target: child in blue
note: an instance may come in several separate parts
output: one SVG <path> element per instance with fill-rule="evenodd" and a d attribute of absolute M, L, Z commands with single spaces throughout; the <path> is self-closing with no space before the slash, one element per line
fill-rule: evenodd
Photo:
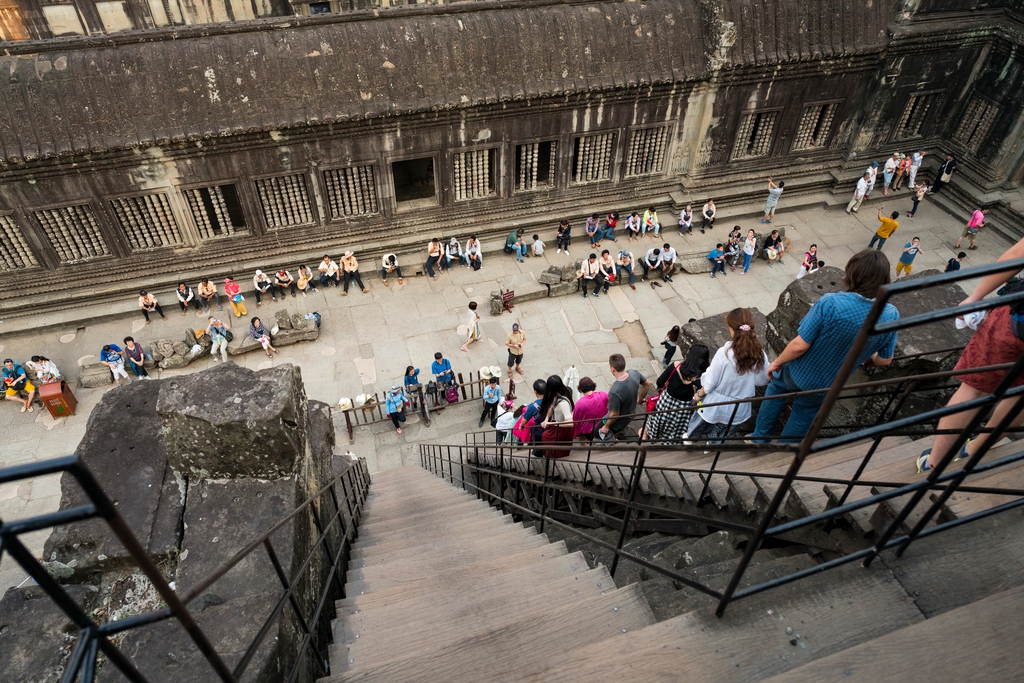
<path fill-rule="evenodd" d="M 391 419 L 399 435 L 403 432 L 399 424 L 406 422 L 405 410 L 408 400 L 404 394 L 402 389 L 399 385 L 394 384 L 385 399 L 385 406 L 387 417 Z"/>
<path fill-rule="evenodd" d="M 714 250 L 710 251 L 707 257 L 712 263 L 713 267 L 711 275 L 711 279 L 716 277 L 716 272 L 721 272 L 724 276 L 725 272 L 725 252 L 723 248 L 723 244 L 719 243 Z"/>
<path fill-rule="evenodd" d="M 491 377 L 488 384 L 484 387 L 483 394 L 483 401 L 484 405 L 479 422 L 478 427 L 482 427 L 486 418 L 495 419 L 497 407 L 502 398 L 502 394 L 497 377 Z"/>

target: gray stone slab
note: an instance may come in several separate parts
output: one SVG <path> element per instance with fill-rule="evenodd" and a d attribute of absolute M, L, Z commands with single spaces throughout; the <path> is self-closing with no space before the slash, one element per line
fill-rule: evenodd
<path fill-rule="evenodd" d="M 7 681 L 53 682 L 60 680 L 77 628 L 38 586 L 7 590 L 0 603 L 0 660 L 3 664 L 3 678 Z M 72 585 L 64 588 L 77 605 L 87 612 L 93 608 L 98 594 L 96 587 Z"/>

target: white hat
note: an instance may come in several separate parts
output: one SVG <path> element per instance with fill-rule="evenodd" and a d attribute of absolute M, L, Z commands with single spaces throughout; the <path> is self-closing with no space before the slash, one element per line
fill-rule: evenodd
<path fill-rule="evenodd" d="M 255 272 L 256 275 L 261 275 L 264 273 L 260 270 L 258 268 Z"/>
<path fill-rule="evenodd" d="M 491 375 L 492 376 L 500 379 L 502 375 L 501 367 L 497 366 L 490 366 L 489 370 Z"/>
<path fill-rule="evenodd" d="M 479 370 L 479 374 L 482 379 L 489 379 L 492 375 L 491 369 L 487 366 L 482 366 Z"/>

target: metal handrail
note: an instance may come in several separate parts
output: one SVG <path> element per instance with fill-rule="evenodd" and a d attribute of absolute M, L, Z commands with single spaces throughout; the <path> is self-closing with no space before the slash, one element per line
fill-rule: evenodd
<path fill-rule="evenodd" d="M 1024 490 L 964 485 L 974 475 L 1024 461 L 1024 451 L 984 464 L 979 464 L 1001 435 L 1022 430 L 1010 427 L 1024 408 L 1024 387 L 1011 387 L 1024 372 L 1024 355 L 1018 361 L 965 370 L 953 370 L 846 385 L 862 352 L 871 336 L 1024 301 L 1024 292 L 880 323 L 881 315 L 892 296 L 991 274 L 1024 270 L 1024 258 L 957 272 L 903 281 L 881 288 L 832 385 L 826 389 L 752 398 L 716 404 L 735 405 L 824 393 L 822 403 L 806 435 L 794 446 L 771 443 L 772 450 L 792 450 L 794 456 L 785 474 L 763 475 L 757 472 L 727 472 L 776 479 L 780 484 L 763 511 L 726 588 L 714 595 L 718 599 L 717 614 L 722 615 L 729 602 L 860 558 L 866 566 L 885 548 L 897 547 L 898 555 L 917 539 L 966 522 L 956 519 L 926 529 L 953 492 L 996 493 L 1018 499 L 969 516 L 973 520 L 1024 504 Z M 833 523 L 845 514 L 903 496 L 910 497 L 871 547 L 800 572 L 739 591 L 739 585 L 753 557 L 766 539 L 818 522 Z M 940 430 L 957 435 L 953 444 L 924 479 L 911 483 L 865 481 L 862 477 L 882 438 L 925 424 L 937 426 L 924 432 L 935 435 L 939 418 L 973 410 L 973 416 L 964 430 Z M 864 441 L 871 443 L 852 477 L 827 481 L 846 486 L 836 506 L 822 513 L 779 524 L 774 519 L 796 481 L 821 482 L 824 478 L 802 476 L 799 471 L 809 455 Z M 505 473 L 505 458 L 509 457 L 509 471 L 520 456 L 508 455 L 496 445 L 501 477 L 539 485 L 544 499 L 539 512 L 518 504 L 513 508 L 538 519 L 541 529 L 547 521 L 581 536 L 589 536 L 546 515 L 549 491 L 581 496 L 587 484 L 594 444 L 542 442 L 529 445 L 545 462 L 543 478 Z M 639 438 L 617 442 L 622 448 L 637 449 L 632 464 L 609 464 L 631 474 L 624 499 L 587 491 L 585 496 L 623 506 L 620 534 L 611 569 L 613 575 L 621 555 L 665 574 L 662 569 L 621 552 L 631 515 L 641 510 L 704 523 L 715 529 L 722 522 L 703 515 L 686 515 L 636 502 L 636 488 L 645 469 L 700 473 L 704 483 L 696 504 L 701 504 L 714 474 L 722 451 L 750 450 L 734 442 L 741 437 L 716 439 L 709 466 L 684 468 L 652 468 L 646 465 L 646 455 L 660 448 Z M 927 411 L 911 417 L 897 418 L 910 396 L 922 391 L 948 390 L 943 386 L 922 388 L 922 384 L 970 374 L 1004 370 L 1004 380 L 992 395 Z M 868 389 L 871 394 L 890 396 L 876 425 L 858 425 L 846 433 L 822 439 L 823 432 L 837 429 L 826 423 L 836 402 L 847 398 L 851 389 Z M 549 465 L 553 451 L 585 452 L 586 458 L 582 486 L 572 487 L 550 482 Z M 466 435 L 467 446 L 457 446 L 461 476 L 467 470 L 478 477 L 488 471 L 478 461 L 488 456 L 490 446 L 477 444 L 477 437 Z M 980 433 L 992 435 L 956 470 L 951 469 L 954 459 L 970 435 Z M 1005 399 L 1014 399 L 1011 410 L 998 424 L 981 427 L 989 408 Z M 930 491 L 936 494 L 911 532 L 897 536 L 898 530 Z M 443 472 L 445 459 L 431 450 L 439 446 L 421 445 L 421 463 L 426 469 Z M 846 499 L 857 485 L 888 489 L 850 503 Z M 662 445 L 661 449 L 679 451 L 710 450 L 711 441 L 689 444 Z M 476 453 L 475 464 L 463 463 L 462 450 Z M 447 446 L 450 479 L 455 483 L 451 446 Z M 902 359 L 957 351 L 953 348 L 907 356 Z M 471 483 L 479 494 L 494 498 L 494 493 Z M 499 498 L 506 504 L 504 483 Z M 894 384 L 894 391 L 878 390 Z M 649 413 L 632 418 L 647 420 Z"/>
<path fill-rule="evenodd" d="M 323 643 L 330 642 L 330 631 L 320 626 L 322 610 L 332 592 L 342 593 L 348 556 L 369 484 L 369 473 L 363 459 L 329 482 L 271 528 L 187 590 L 179 594 L 173 589 L 79 455 L 67 457 L 0 470 L 0 484 L 61 472 L 72 475 L 90 502 L 86 505 L 6 523 L 0 520 L 0 558 L 6 551 L 47 594 L 79 630 L 78 639 L 64 672 L 63 681 L 94 680 L 98 653 L 102 652 L 116 669 L 134 683 L 147 683 L 147 679 L 109 638 L 117 633 L 175 617 L 205 658 L 218 679 L 226 683 L 237 683 L 285 607 L 289 605 L 303 636 L 287 680 L 294 683 L 307 661 L 304 654 L 310 650 L 317 675 L 328 675 L 330 666 Z M 18 538 L 20 534 L 95 517 L 103 519 L 167 606 L 117 621 L 100 624 L 83 611 Z M 263 547 L 284 592 L 234 668 L 230 670 L 185 606 L 251 553 Z M 269 536 L 307 511 L 319 533 L 306 558 L 289 579 L 274 550 Z M 307 619 L 291 588 L 304 577 L 317 553 L 325 554 L 329 568 L 314 611 Z M 329 537 L 341 539 L 333 549 Z M 324 524 L 325 511 L 331 518 Z"/>

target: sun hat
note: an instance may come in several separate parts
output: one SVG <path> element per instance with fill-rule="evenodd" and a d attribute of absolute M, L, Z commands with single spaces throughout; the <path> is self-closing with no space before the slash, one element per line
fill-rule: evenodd
<path fill-rule="evenodd" d="M 492 375 L 488 366 L 481 366 L 479 370 L 479 374 L 482 379 L 489 379 Z"/>
<path fill-rule="evenodd" d="M 489 370 L 491 376 L 501 379 L 502 374 L 501 368 L 498 366 L 490 366 Z"/>

